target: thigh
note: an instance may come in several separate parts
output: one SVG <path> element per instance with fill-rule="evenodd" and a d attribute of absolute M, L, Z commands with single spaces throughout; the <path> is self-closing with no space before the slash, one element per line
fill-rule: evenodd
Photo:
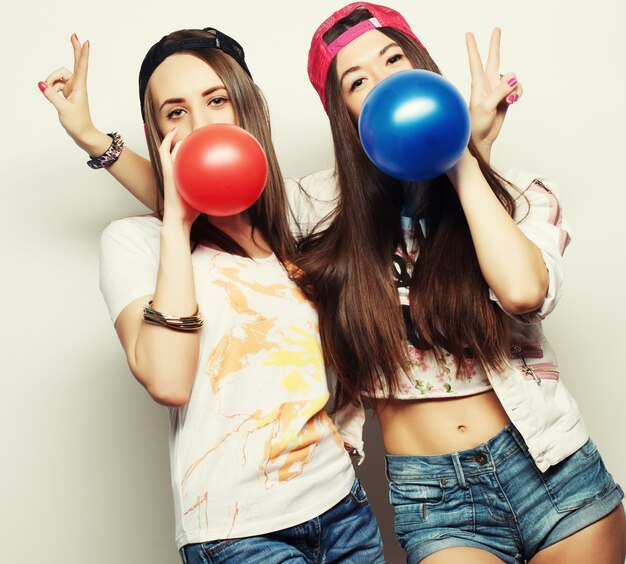
<path fill-rule="evenodd" d="M 206 542 L 186 545 L 180 549 L 181 558 L 184 564 L 238 564 L 243 562 L 253 564 L 264 564 L 275 562 L 294 564 L 310 564 L 311 560 L 306 557 L 304 553 L 286 542 L 261 536 L 233 539 Z"/>
<path fill-rule="evenodd" d="M 320 544 L 321 561 L 329 564 L 334 563 L 375 564 L 384 563 L 382 539 L 374 513 L 369 503 L 366 492 L 357 479 L 350 493 L 332 508 L 320 516 L 321 533 Z"/>
<path fill-rule="evenodd" d="M 529 562 L 533 564 L 586 564 L 590 562 L 601 562 L 605 564 L 623 564 L 626 557 L 626 516 L 622 504 L 605 517 L 570 536 L 538 552 Z"/>
<path fill-rule="evenodd" d="M 456 564 L 460 563 L 469 564 L 502 564 L 504 561 L 487 551 L 481 549 L 466 547 L 455 547 L 442 550 L 430 555 L 421 561 L 421 564 Z"/>

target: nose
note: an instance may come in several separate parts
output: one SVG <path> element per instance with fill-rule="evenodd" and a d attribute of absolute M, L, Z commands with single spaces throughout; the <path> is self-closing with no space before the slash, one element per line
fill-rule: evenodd
<path fill-rule="evenodd" d="M 192 122 L 192 130 L 195 131 L 195 130 L 210 124 L 215 123 L 211 116 L 206 113 L 201 113 L 198 115 L 194 115 Z"/>
<path fill-rule="evenodd" d="M 191 119 L 191 126 L 193 130 L 209 125 L 217 123 L 222 123 L 224 120 L 223 112 L 217 111 L 211 106 L 208 106 L 205 102 L 201 101 L 191 109 L 190 107 L 189 115 Z"/>
<path fill-rule="evenodd" d="M 381 69 L 377 69 L 373 74 L 371 83 L 373 87 L 380 83 L 384 79 L 405 69 L 397 66 L 386 66 Z"/>
<path fill-rule="evenodd" d="M 382 70 L 378 70 L 374 72 L 373 71 L 370 82 L 371 88 L 375 87 L 378 84 L 385 78 L 386 78 L 387 74 L 383 71 Z"/>

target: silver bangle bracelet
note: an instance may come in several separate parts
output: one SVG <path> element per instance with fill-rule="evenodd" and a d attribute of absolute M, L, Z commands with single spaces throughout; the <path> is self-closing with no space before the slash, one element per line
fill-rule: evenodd
<path fill-rule="evenodd" d="M 203 319 L 198 307 L 193 315 L 184 317 L 167 315 L 152 308 L 152 300 L 143 308 L 143 318 L 144 322 L 155 325 L 160 325 L 172 329 L 180 331 L 194 331 L 200 329 L 203 325 Z"/>

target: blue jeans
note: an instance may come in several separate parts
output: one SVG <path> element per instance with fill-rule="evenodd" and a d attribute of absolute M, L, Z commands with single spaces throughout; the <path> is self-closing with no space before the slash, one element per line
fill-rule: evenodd
<path fill-rule="evenodd" d="M 444 548 L 469 546 L 489 551 L 507 563 L 520 564 L 532 558 L 537 552 L 582 529 L 607 515 L 621 503 L 624 494 L 607 471 L 594 443 L 590 440 L 566 459 L 542 473 L 529 455 L 525 442 L 515 427 L 510 425 L 485 443 L 469 450 L 444 455 L 426 456 L 401 456 L 387 455 L 387 471 L 390 482 L 390 499 L 394 509 L 394 522 L 397 538 L 407 553 L 408 564 L 418 563 L 427 556 Z"/>
<path fill-rule="evenodd" d="M 382 541 L 373 511 L 369 504 L 365 491 L 356 479 L 350 493 L 333 507 L 317 517 L 306 522 L 286 529 L 252 537 L 222 540 L 185 545 L 179 551 L 184 564 L 244 563 L 249 564 L 259 563 L 320 564 L 340 563 L 371 564 L 384 563 Z"/>

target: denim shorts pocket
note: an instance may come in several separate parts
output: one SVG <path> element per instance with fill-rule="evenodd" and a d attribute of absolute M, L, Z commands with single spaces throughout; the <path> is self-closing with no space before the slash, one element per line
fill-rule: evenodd
<path fill-rule="evenodd" d="M 431 510 L 444 503 L 446 496 L 446 480 L 441 480 L 428 477 L 410 479 L 404 479 L 400 481 L 390 480 L 390 501 L 393 507 L 396 532 L 402 532 L 403 527 L 426 522 Z"/>
<path fill-rule="evenodd" d="M 226 561 L 224 560 L 225 555 L 221 554 L 233 545 L 242 539 L 228 539 L 226 540 L 220 540 L 205 542 L 200 544 L 202 556 L 207 559 L 206 562 L 210 563 Z"/>
<path fill-rule="evenodd" d="M 351 499 L 359 506 L 368 505 L 369 501 L 365 490 L 358 479 L 355 482 L 349 495 L 350 500 Z"/>
<path fill-rule="evenodd" d="M 614 487 L 614 482 L 611 476 L 607 471 L 595 444 L 590 438 L 583 446 L 571 455 L 556 465 L 550 468 L 544 473 L 540 474 L 553 504 L 557 511 L 564 512 L 576 510 L 593 500 L 601 497 Z"/>

